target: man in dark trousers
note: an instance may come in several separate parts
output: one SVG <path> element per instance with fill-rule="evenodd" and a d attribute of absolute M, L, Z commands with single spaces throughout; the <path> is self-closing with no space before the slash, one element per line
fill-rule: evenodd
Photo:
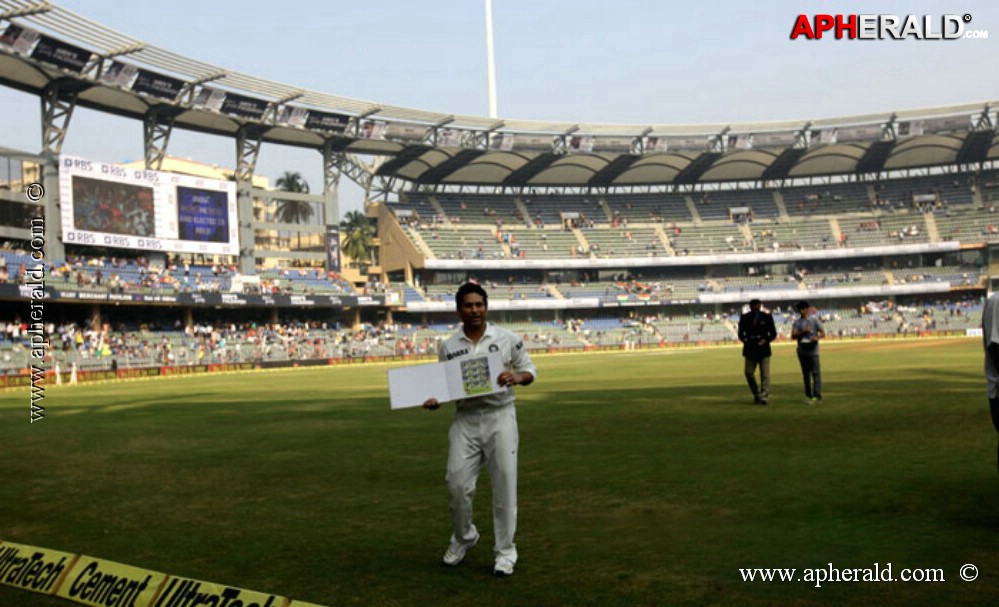
<path fill-rule="evenodd" d="M 750 310 L 740 316 L 738 328 L 738 338 L 743 344 L 742 354 L 745 360 L 744 370 L 746 379 L 751 390 L 756 404 L 764 405 L 768 404 L 770 383 L 770 359 L 772 353 L 770 343 L 777 337 L 777 333 L 772 315 L 762 309 L 762 304 L 760 300 L 754 298 L 749 302 Z M 755 377 L 757 366 L 760 372 L 760 381 L 758 385 Z"/>
<path fill-rule="evenodd" d="M 822 402 L 822 384 L 819 351 L 819 340 L 826 337 L 823 325 L 816 316 L 816 312 L 807 301 L 799 301 L 795 306 L 801 317 L 793 322 L 791 337 L 797 341 L 797 354 L 802 372 L 807 403 L 816 404 Z"/>

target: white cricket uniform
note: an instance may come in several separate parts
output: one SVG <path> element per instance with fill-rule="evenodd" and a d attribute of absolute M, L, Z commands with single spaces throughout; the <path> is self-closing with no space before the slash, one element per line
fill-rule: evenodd
<path fill-rule="evenodd" d="M 516 561 L 517 555 L 514 539 L 517 516 L 517 456 L 519 439 L 513 387 L 498 393 L 458 400 L 449 433 L 449 452 L 446 476 L 450 497 L 450 510 L 455 541 L 466 543 L 474 540 L 479 534 L 473 523 L 473 500 L 478 476 L 483 462 L 487 467 L 492 485 L 495 540 L 494 550 L 496 557 L 503 556 Z M 506 329 L 487 323 L 486 329 L 478 343 L 474 343 L 460 330 L 442 344 L 438 360 L 443 361 L 481 356 L 497 350 L 501 353 L 505 371 L 526 372 L 537 378 L 537 371 L 521 339 Z"/>
<path fill-rule="evenodd" d="M 985 373 L 988 389 L 988 399 L 999 399 L 999 374 L 994 363 L 999 361 L 992 361 L 988 348 L 991 343 L 999 343 L 999 292 L 995 292 L 986 300 L 983 312 L 983 339 L 985 351 Z"/>

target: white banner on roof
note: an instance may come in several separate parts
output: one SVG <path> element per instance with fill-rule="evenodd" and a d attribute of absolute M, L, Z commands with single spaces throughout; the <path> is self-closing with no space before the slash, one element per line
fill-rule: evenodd
<path fill-rule="evenodd" d="M 951 289 L 951 284 L 947 282 L 925 283 L 898 285 L 843 287 L 811 288 L 807 289 L 761 290 L 748 287 L 741 292 L 712 293 L 699 295 L 699 302 L 704 303 L 726 303 L 743 302 L 750 297 L 774 301 L 805 300 L 862 297 L 880 297 L 911 294 L 944 293 Z"/>
<path fill-rule="evenodd" d="M 858 258 L 869 256 L 902 255 L 921 253 L 937 253 L 961 250 L 961 244 L 957 241 L 873 247 L 855 247 L 757 253 L 733 253 L 714 255 L 659 257 L 603 258 L 595 259 L 583 258 L 526 259 L 506 260 L 436 259 L 426 259 L 425 264 L 426 269 L 434 270 L 541 269 L 564 269 L 625 268 L 706 265 L 733 263 L 757 263 Z"/>
<path fill-rule="evenodd" d="M 592 298 L 544 299 L 534 298 L 524 300 L 492 299 L 489 304 L 489 310 L 527 310 L 585 308 L 595 308 L 600 306 L 600 298 Z M 411 312 L 443 312 L 454 311 L 454 301 L 449 299 L 448 301 L 434 302 L 415 302 L 407 304 L 407 310 Z"/>

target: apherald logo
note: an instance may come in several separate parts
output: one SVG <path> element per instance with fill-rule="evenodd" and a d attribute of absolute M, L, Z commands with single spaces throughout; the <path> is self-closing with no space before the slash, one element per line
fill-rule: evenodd
<path fill-rule="evenodd" d="M 911 38 L 919 40 L 953 40 L 962 38 L 988 39 L 988 30 L 965 30 L 965 25 L 972 22 L 972 14 L 956 15 L 907 15 L 903 17 L 896 15 L 882 15 L 858 14 L 842 15 L 818 14 L 811 16 L 799 14 L 796 19 L 789 38 L 795 40 L 801 37 L 811 40 L 822 39 L 824 33 L 831 32 L 836 39 L 865 40 L 902 40 Z"/>

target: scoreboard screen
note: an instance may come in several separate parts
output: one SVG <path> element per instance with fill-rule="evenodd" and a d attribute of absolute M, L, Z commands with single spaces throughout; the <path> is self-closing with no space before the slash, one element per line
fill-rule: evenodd
<path fill-rule="evenodd" d="M 238 255 L 239 249 L 236 192 L 235 183 L 163 172 L 135 169 L 63 155 L 60 159 L 60 189 L 63 241 L 68 244 L 188 253 Z"/>

